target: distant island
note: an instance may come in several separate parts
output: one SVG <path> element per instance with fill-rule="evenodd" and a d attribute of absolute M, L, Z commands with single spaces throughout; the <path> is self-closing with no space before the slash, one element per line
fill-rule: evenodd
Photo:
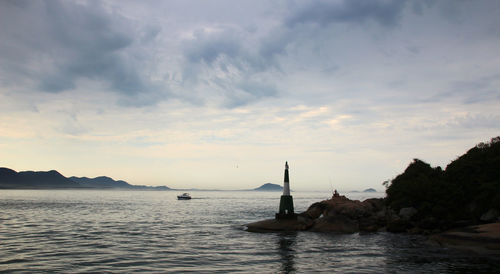
<path fill-rule="evenodd" d="M 367 188 L 369 189 L 366 189 L 362 192 L 378 192 L 376 190 L 372 188 Z"/>
<path fill-rule="evenodd" d="M 377 192 L 378 191 L 373 188 L 369 188 L 364 190 L 361 192 L 369 193 L 373 192 Z M 362 191 L 354 190 L 350 192 L 354 193 L 359 193 Z"/>
<path fill-rule="evenodd" d="M 283 191 L 283 187 L 280 185 L 269 183 L 267 183 L 257 188 L 253 189 L 255 191 Z"/>
<path fill-rule="evenodd" d="M 138 185 L 132 185 L 122 180 L 116 181 L 111 178 L 103 176 L 94 178 L 80 177 L 71 177 L 67 178 L 55 170 L 47 171 L 25 171 L 17 172 L 8 168 L 2 167 L 0 170 L 0 189 L 122 189 L 145 190 L 169 190 L 168 186 L 157 186 L 157 187 Z"/>

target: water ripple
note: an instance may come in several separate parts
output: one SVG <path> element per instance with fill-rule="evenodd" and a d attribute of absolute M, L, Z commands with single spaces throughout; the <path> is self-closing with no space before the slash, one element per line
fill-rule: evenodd
<path fill-rule="evenodd" d="M 341 235 L 325 233 L 249 233 L 244 230 L 243 224 L 272 216 L 277 209 L 278 198 L 275 193 L 231 192 L 205 192 L 193 193 L 201 199 L 194 199 L 186 203 L 177 201 L 173 192 L 117 191 L 2 191 L 0 198 L 0 272 L 30 273 L 39 272 L 204 272 L 312 273 L 331 272 L 353 273 L 410 272 L 494 272 L 500 269 L 498 261 L 426 246 L 422 237 L 382 233 Z M 322 199 L 318 194 L 297 198 L 297 208 L 305 209 L 311 203 Z"/>

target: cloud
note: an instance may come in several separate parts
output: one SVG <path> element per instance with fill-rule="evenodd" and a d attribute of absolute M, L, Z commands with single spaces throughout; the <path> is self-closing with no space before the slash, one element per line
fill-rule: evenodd
<path fill-rule="evenodd" d="M 241 52 L 241 39 L 236 32 L 230 29 L 199 29 L 194 31 L 193 38 L 184 42 L 184 54 L 190 62 L 204 62 L 208 64 L 213 64 L 216 59 L 222 55 L 224 55 L 230 58 L 234 58 Z"/>
<path fill-rule="evenodd" d="M 448 121 L 447 126 L 454 128 L 463 128 L 471 130 L 472 129 L 500 129 L 500 115 L 494 114 L 475 114 L 467 113 L 466 115 L 458 116 L 453 118 L 452 120 Z"/>
<path fill-rule="evenodd" d="M 235 85 L 236 90 L 228 94 L 227 95 L 226 106 L 232 108 L 241 106 L 269 97 L 274 97 L 278 96 L 279 92 L 273 85 L 245 79 Z"/>
<path fill-rule="evenodd" d="M 328 59 L 336 56 L 330 51 L 338 42 L 330 38 L 334 27 L 331 23 L 341 23 L 358 24 L 375 22 L 384 27 L 392 27 L 396 25 L 405 7 L 405 1 L 354 1 L 337 2 L 325 1 L 313 1 L 291 5 L 287 14 L 277 14 L 274 25 L 267 27 L 257 24 L 251 29 L 241 26 L 218 24 L 200 25 L 188 34 L 182 43 L 184 61 L 183 68 L 183 84 L 190 84 L 193 90 L 197 86 L 215 86 L 220 94 L 224 94 L 223 105 L 229 107 L 239 106 L 261 100 L 285 94 L 278 82 L 298 70 L 322 71 L 330 75 L 342 68 Z M 327 53 L 322 55 L 317 55 L 318 52 Z M 269 74 L 276 78 L 270 80 Z M 259 87 L 252 83 L 260 83 Z"/>
<path fill-rule="evenodd" d="M 441 92 L 429 98 L 424 100 L 424 102 L 430 102 L 458 99 L 464 104 L 473 104 L 500 101 L 500 92 L 499 88 L 500 80 L 500 74 L 483 74 L 482 76 L 475 79 L 467 80 L 456 80 L 449 83 L 449 87 L 443 92 Z"/>
<path fill-rule="evenodd" d="M 95 81 L 100 83 L 109 90 L 128 96 L 150 91 L 153 87 L 150 80 L 140 70 L 145 66 L 145 60 L 138 58 L 134 55 L 134 46 L 135 40 L 147 41 L 152 39 L 160 32 L 158 28 L 151 27 L 147 28 L 141 38 L 136 36 L 139 30 L 134 29 L 131 23 L 125 18 L 115 13 L 109 12 L 100 2 L 94 1 L 81 3 L 65 1 L 50 1 L 22 2 L 18 4 L 14 2 L 1 2 L 0 23 L 0 53 L 4 61 L 0 65 L 0 69 L 3 73 L 16 78 L 17 83 L 22 82 L 31 84 L 32 88 L 55 93 L 76 89 L 79 81 Z"/>
<path fill-rule="evenodd" d="M 237 107 L 270 97 L 278 96 L 279 92 L 271 82 L 260 74 L 269 73 L 267 65 L 251 46 L 260 42 L 254 37 L 254 33 L 243 28 L 221 25 L 219 26 L 201 27 L 194 30 L 182 43 L 184 61 L 183 66 L 183 87 L 190 86 L 194 89 L 199 89 L 198 96 L 211 101 L 218 97 L 221 106 L 231 108 Z M 196 96 L 196 92 L 192 92 L 191 96 Z"/>
<path fill-rule="evenodd" d="M 221 7 L 227 4 L 223 1 L 217 3 L 217 7 L 201 4 L 195 7 L 190 3 L 125 3 L 115 6 L 107 2 L 91 1 L 75 2 L 51 1 L 0 1 L 0 83 L 13 89 L 36 90 L 57 94 L 64 91 L 85 92 L 85 88 L 97 86 L 100 91 L 112 91 L 118 95 L 117 103 L 123 106 L 145 106 L 171 98 L 198 105 L 207 103 L 230 108 L 263 101 L 295 92 L 295 99 L 304 100 L 311 104 L 321 104 L 325 98 L 343 99 L 353 97 L 355 92 L 374 98 L 367 90 L 386 82 L 403 82 L 410 77 L 400 72 L 413 68 L 412 75 L 418 75 L 422 68 L 416 64 L 430 65 L 422 56 L 432 59 L 439 54 L 455 57 L 464 52 L 459 44 L 457 55 L 451 55 L 452 50 L 443 50 L 453 26 L 442 23 L 440 10 L 453 1 L 435 5 L 433 1 L 385 0 L 364 1 L 360 0 L 276 2 L 261 2 L 253 10 L 254 2 L 230 5 L 242 6 L 237 13 L 229 13 Z M 463 23 L 471 28 L 461 33 L 477 33 L 477 11 L 472 19 Z M 368 89 L 355 80 L 360 77 L 372 83 Z M 495 96 L 495 90 L 491 89 L 483 97 Z M 431 31 L 424 29 L 432 25 L 437 27 Z M 482 25 L 495 25 L 493 20 Z"/>
<path fill-rule="evenodd" d="M 312 23 L 324 26 L 333 23 L 364 23 L 367 21 L 373 21 L 385 27 L 391 27 L 397 24 L 407 1 L 399 0 L 376 0 L 372 1 L 356 0 L 345 0 L 340 2 L 334 1 L 314 1 L 308 2 L 304 5 L 293 11 L 285 20 L 286 26 L 293 27 L 299 24 Z"/>

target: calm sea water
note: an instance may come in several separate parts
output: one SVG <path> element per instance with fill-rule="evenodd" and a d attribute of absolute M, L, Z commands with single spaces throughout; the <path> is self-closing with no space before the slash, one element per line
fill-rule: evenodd
<path fill-rule="evenodd" d="M 325 233 L 300 232 L 294 233 L 250 233 L 241 228 L 243 224 L 272 217 L 277 210 L 280 192 L 191 192 L 194 199 L 186 201 L 176 200 L 177 191 L 136 191 L 0 190 L 0 272 L 9 272 L 210 272 L 309 273 L 313 272 L 370 273 L 459 273 L 500 272 L 500 262 L 493 259 L 427 245 L 424 237 L 385 233 L 354 234 L 344 235 Z M 312 203 L 328 198 L 329 193 L 293 193 L 296 211 L 303 211 Z M 352 198 L 362 199 L 382 195 L 358 193 L 346 195 Z"/>

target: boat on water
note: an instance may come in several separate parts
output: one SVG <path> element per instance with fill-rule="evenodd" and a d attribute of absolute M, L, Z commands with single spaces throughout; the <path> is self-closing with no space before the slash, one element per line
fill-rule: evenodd
<path fill-rule="evenodd" d="M 191 198 L 190 194 L 188 193 L 182 193 L 184 194 L 180 195 L 177 196 L 178 200 L 190 200 Z"/>

